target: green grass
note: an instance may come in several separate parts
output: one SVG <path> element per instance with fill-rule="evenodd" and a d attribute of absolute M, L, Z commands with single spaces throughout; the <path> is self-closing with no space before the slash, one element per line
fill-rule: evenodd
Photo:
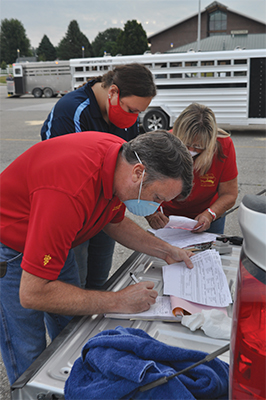
<path fill-rule="evenodd" d="M 6 83 L 6 76 L 0 76 L 0 83 Z"/>

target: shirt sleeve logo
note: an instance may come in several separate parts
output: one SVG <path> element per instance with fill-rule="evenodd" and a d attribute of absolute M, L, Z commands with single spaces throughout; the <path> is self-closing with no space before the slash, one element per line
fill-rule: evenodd
<path fill-rule="evenodd" d="M 43 265 L 46 266 L 48 264 L 52 257 L 51 258 L 50 254 L 44 256 Z"/>
<path fill-rule="evenodd" d="M 112 209 L 112 211 L 116 211 L 119 210 L 122 205 L 122 202 L 120 202 L 120 204 L 116 206 Z"/>

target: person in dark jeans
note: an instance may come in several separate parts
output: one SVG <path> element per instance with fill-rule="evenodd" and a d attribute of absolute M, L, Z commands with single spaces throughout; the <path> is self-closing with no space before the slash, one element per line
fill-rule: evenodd
<path fill-rule="evenodd" d="M 58 101 L 48 116 L 41 129 L 42 141 L 58 136 L 81 131 L 98 131 L 114 134 L 128 141 L 139 135 L 138 114 L 146 109 L 152 99 L 156 94 L 156 89 L 151 72 L 145 66 L 135 63 L 119 66 L 89 82 L 78 89 L 69 93 Z M 81 287 L 91 289 L 99 289 L 107 280 L 112 263 L 115 241 L 102 231 L 87 242 L 79 246 L 74 250 L 80 273 Z M 101 269 L 95 268 L 100 265 Z"/>
<path fill-rule="evenodd" d="M 0 205 L 1 234 L 0 253 L 0 336 L 1 352 L 11 385 L 27 369 L 46 347 L 46 327 L 52 341 L 75 315 L 91 315 L 111 312 L 134 313 L 148 310 L 155 302 L 158 294 L 154 287 L 154 282 L 140 282 L 118 291 L 86 290 L 80 288 L 79 271 L 72 249 L 104 229 L 113 239 L 130 249 L 161 258 L 169 264 L 183 260 L 189 268 L 193 267 L 190 257 L 193 253 L 170 245 L 147 232 L 125 215 L 126 207 L 135 214 L 145 216 L 153 212 L 163 200 L 169 200 L 180 194 L 186 197 L 190 192 L 192 184 L 192 160 L 185 146 L 169 132 L 162 131 L 140 135 L 128 142 L 116 136 L 101 132 L 87 132 L 59 137 L 35 144 L 10 164 L 1 174 L 0 185 L 1 200 Z"/>

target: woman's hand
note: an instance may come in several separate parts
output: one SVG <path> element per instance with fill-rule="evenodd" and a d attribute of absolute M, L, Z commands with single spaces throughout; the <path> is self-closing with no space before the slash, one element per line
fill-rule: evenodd
<path fill-rule="evenodd" d="M 206 210 L 204 212 L 195 217 L 195 221 L 196 219 L 198 222 L 195 226 L 191 232 L 196 233 L 200 233 L 205 231 L 209 229 L 212 222 L 213 222 L 213 218 L 210 213 Z"/>
<path fill-rule="evenodd" d="M 164 228 L 165 225 L 169 222 L 169 218 L 162 213 L 163 212 L 158 211 L 151 215 L 147 216 L 146 215 L 146 219 L 150 225 L 153 229 L 159 229 Z"/>
<path fill-rule="evenodd" d="M 218 199 L 210 206 L 217 216 L 216 219 L 222 215 L 234 205 L 238 194 L 238 188 L 237 177 L 232 180 L 224 182 L 220 182 L 218 186 Z M 198 222 L 192 231 L 193 232 L 201 232 L 205 231 L 209 229 L 210 225 L 213 221 L 212 215 L 206 210 L 200 214 L 195 218 Z"/>

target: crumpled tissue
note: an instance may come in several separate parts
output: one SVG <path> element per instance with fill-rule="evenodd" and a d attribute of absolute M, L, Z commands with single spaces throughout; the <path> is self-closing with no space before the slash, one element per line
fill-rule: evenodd
<path fill-rule="evenodd" d="M 192 331 L 199 329 L 203 330 L 206 335 L 213 338 L 226 339 L 230 339 L 231 333 L 231 323 L 232 319 L 226 315 L 221 311 L 217 309 L 213 309 L 209 310 L 204 310 L 200 313 L 193 314 L 188 316 L 183 316 L 181 323 Z"/>

